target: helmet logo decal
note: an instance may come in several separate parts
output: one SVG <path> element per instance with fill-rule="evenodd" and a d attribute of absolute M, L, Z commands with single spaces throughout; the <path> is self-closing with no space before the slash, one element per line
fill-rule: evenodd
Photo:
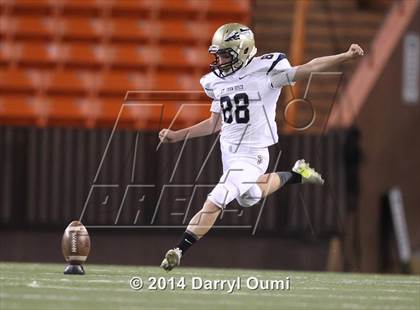
<path fill-rule="evenodd" d="M 236 31 L 231 32 L 227 37 L 226 36 L 225 42 L 227 42 L 235 40 L 239 40 L 240 38 L 239 33 Z"/>

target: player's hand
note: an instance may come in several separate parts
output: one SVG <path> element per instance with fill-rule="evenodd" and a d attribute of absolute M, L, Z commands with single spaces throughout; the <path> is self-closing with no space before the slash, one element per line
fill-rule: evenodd
<path fill-rule="evenodd" d="M 362 48 L 357 44 L 351 44 L 351 45 L 348 51 L 346 52 L 350 59 L 355 58 L 356 58 L 360 57 L 364 55 L 364 52 Z"/>
<path fill-rule="evenodd" d="M 177 136 L 175 131 L 168 129 L 162 129 L 159 133 L 159 138 L 161 143 L 172 143 L 177 141 Z"/>

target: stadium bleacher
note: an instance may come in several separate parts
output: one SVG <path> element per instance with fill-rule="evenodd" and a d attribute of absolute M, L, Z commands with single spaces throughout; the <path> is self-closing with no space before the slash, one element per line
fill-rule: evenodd
<path fill-rule="evenodd" d="M 42 126 L 46 124 L 94 126 L 98 124 L 109 126 L 116 120 L 109 116 L 119 110 L 127 90 L 201 90 L 198 80 L 207 70 L 211 59 L 207 52 L 212 33 L 222 24 L 234 20 L 248 24 L 250 17 L 250 1 L 234 0 L 234 5 L 226 6 L 223 0 L 189 0 L 181 2 L 166 0 L 141 0 L 137 1 L 123 0 L 64 0 L 60 1 L 42 0 L 21 1 L 7 0 L 1 2 L 0 35 L 0 121 L 7 123 L 22 123 Z M 112 112 L 89 113 L 88 102 L 106 102 L 95 105 Z M 160 114 L 150 116 L 152 124 L 160 118 Z M 206 117 L 204 110 L 202 114 L 195 114 L 196 120 Z M 135 124 L 135 118 L 132 114 L 130 118 Z M 93 103 L 91 109 L 96 110 Z"/>

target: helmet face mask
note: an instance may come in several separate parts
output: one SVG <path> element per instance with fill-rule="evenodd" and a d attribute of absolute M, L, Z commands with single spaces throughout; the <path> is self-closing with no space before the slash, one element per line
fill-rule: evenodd
<path fill-rule="evenodd" d="M 215 56 L 215 61 L 210 66 L 211 69 L 217 76 L 222 78 L 232 74 L 237 71 L 245 65 L 247 65 L 257 51 L 255 45 L 253 33 L 247 26 L 236 23 L 232 23 L 226 24 L 218 28 L 213 37 L 212 44 L 209 48 L 209 52 Z"/>
<path fill-rule="evenodd" d="M 219 50 L 216 52 L 211 53 L 215 55 L 215 60 L 210 65 L 211 70 L 219 77 L 223 78 L 233 73 L 238 70 L 242 67 L 243 63 L 239 60 L 238 55 L 232 48 L 226 48 L 228 49 Z M 220 59 L 230 59 L 226 62 L 221 62 Z"/>

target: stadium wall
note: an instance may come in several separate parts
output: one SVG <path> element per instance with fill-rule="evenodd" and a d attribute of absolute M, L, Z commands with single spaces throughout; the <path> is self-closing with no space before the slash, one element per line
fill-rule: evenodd
<path fill-rule="evenodd" d="M 2 244 L 7 244 L 7 249 L 1 251 L 0 260 L 38 260 L 55 261 L 60 255 L 59 242 L 62 232 L 69 222 L 82 216 L 82 222 L 88 227 L 93 239 L 101 240 L 93 246 L 92 253 L 98 262 L 119 263 L 133 263 L 132 248 L 141 244 L 141 248 L 158 247 L 166 248 L 168 242 L 178 238 L 181 230 L 173 227 L 186 224 L 178 214 L 183 212 L 187 220 L 201 205 L 209 189 L 205 188 L 195 196 L 190 210 L 186 213 L 185 204 L 178 203 L 176 199 L 182 197 L 190 197 L 192 188 L 188 184 L 215 184 L 221 173 L 221 166 L 217 136 L 191 140 L 185 146 L 183 155 L 179 157 L 183 143 L 162 146 L 157 152 L 157 133 L 117 130 L 110 141 L 111 131 L 106 129 L 10 127 L 0 127 L 0 202 L 0 208 L 2 231 Z M 327 186 L 320 188 L 309 186 L 291 186 L 270 197 L 263 209 L 256 207 L 241 211 L 237 205 L 232 206 L 231 212 L 226 212 L 218 225 L 238 227 L 225 230 L 218 229 L 209 236 L 207 242 L 220 244 L 219 252 L 226 252 L 236 240 L 241 240 L 237 248 L 261 248 L 263 252 L 257 253 L 247 261 L 242 261 L 242 266 L 257 268 L 285 268 L 322 270 L 325 266 L 329 238 L 343 233 L 342 225 L 347 206 L 343 149 L 347 133 L 338 131 L 323 136 L 301 135 L 281 135 L 279 144 L 271 148 L 271 161 L 269 170 L 274 168 L 277 159 L 279 163 L 277 170 L 288 170 L 297 158 L 304 158 L 310 161 L 327 176 Z M 162 187 L 166 185 L 180 185 L 161 199 L 158 211 L 153 207 L 158 203 Z M 150 224 L 156 211 L 154 226 L 169 225 L 168 229 L 140 229 L 135 226 Z M 270 254 L 271 249 L 277 246 L 278 253 L 292 253 L 279 260 Z M 151 191 L 142 193 L 135 185 L 157 185 Z M 251 235 L 260 211 L 261 215 L 255 237 Z M 209 153 L 209 158 L 199 178 L 196 176 Z M 311 248 L 318 258 L 306 259 Z M 123 240 L 128 247 L 121 252 L 119 240 Z M 266 264 L 260 264 L 263 256 L 269 256 Z M 231 261 L 231 257 L 221 259 L 221 264 Z M 128 229 L 119 229 L 120 225 L 133 225 Z M 153 255 L 142 263 L 150 263 Z M 138 210 L 141 214 L 134 224 Z M 111 229 L 104 229 L 103 225 L 110 225 Z M 147 198 L 140 203 L 143 193 Z M 205 259 L 199 261 L 207 263 L 211 262 Z M 89 228 L 98 225 L 102 228 Z M 107 253 L 102 256 L 94 253 Z M 42 250 L 37 246 L 43 244 Z M 105 245 L 107 239 L 111 242 Z"/>
<path fill-rule="evenodd" d="M 361 145 L 363 152 L 363 158 L 361 164 L 360 187 L 359 232 L 361 248 L 361 270 L 365 272 L 375 272 L 382 271 L 384 257 L 381 252 L 380 246 L 381 240 L 380 222 L 382 207 L 381 199 L 392 187 L 397 186 L 401 189 L 402 193 L 412 250 L 420 249 L 420 227 L 417 222 L 420 217 L 419 199 L 420 169 L 420 101 L 408 103 L 403 99 L 404 68 L 404 35 L 401 39 L 391 58 L 363 108 L 356 120 L 356 125 L 359 129 L 361 134 Z M 420 22 L 420 13 L 419 8 L 406 32 L 419 36 Z M 386 268 L 400 271 L 395 265 Z"/>

